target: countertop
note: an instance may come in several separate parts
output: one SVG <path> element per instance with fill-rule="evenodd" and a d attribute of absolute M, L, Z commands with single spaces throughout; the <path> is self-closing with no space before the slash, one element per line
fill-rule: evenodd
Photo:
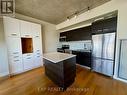
<path fill-rule="evenodd" d="M 54 63 L 56 63 L 69 59 L 73 57 L 76 57 L 76 55 L 64 53 L 54 52 L 52 53 L 45 53 L 43 57 L 45 59 L 50 61 Z"/>

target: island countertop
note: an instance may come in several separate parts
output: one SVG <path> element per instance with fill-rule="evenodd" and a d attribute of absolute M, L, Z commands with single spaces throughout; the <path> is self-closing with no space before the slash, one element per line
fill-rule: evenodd
<path fill-rule="evenodd" d="M 43 57 L 45 59 L 50 61 L 54 63 L 57 63 L 68 59 L 76 56 L 76 55 L 64 53 L 54 52 L 52 53 L 45 53 Z"/>

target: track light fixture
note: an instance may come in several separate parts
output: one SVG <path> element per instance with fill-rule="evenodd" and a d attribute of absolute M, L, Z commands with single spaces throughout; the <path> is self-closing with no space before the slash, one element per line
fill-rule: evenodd
<path fill-rule="evenodd" d="M 90 6 L 88 6 L 88 7 L 83 9 L 79 11 L 77 11 L 71 15 L 67 17 L 67 21 L 68 21 L 73 17 L 76 19 L 79 14 L 85 11 L 89 11 L 88 12 L 90 11 Z"/>

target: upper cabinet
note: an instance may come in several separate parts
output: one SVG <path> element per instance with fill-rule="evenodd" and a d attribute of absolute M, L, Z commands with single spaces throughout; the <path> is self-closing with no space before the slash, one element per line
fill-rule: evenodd
<path fill-rule="evenodd" d="M 41 35 L 41 25 L 39 24 L 31 23 L 31 30 L 33 37 L 40 37 Z"/>
<path fill-rule="evenodd" d="M 18 19 L 8 17 L 4 17 L 3 19 L 4 25 L 4 29 L 6 37 L 20 37 L 20 23 Z"/>
<path fill-rule="evenodd" d="M 102 20 L 97 21 L 92 23 L 92 32 L 93 34 L 104 33 L 116 32 L 117 26 L 117 17 L 112 17 L 114 18 L 110 18 Z"/>
<path fill-rule="evenodd" d="M 106 19 L 102 22 L 104 22 L 103 27 L 103 32 L 116 32 L 117 30 L 117 17 L 113 17 L 113 18 Z"/>
<path fill-rule="evenodd" d="M 31 27 L 31 23 L 29 22 L 20 20 L 20 23 L 21 27 L 20 25 L 21 33 L 21 37 L 29 37 L 27 38 L 32 37 Z"/>
<path fill-rule="evenodd" d="M 92 33 L 99 33 L 103 32 L 103 21 L 101 20 L 99 21 L 93 22 L 92 25 Z"/>
<path fill-rule="evenodd" d="M 91 40 L 91 26 L 87 26 L 87 27 L 80 28 L 78 29 L 72 30 L 65 32 L 60 33 L 60 41 L 75 41 L 87 40 Z M 61 40 L 61 39 L 62 39 L 63 40 Z"/>

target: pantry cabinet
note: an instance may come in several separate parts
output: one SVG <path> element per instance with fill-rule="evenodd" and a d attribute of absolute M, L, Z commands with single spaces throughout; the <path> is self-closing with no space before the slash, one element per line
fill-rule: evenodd
<path fill-rule="evenodd" d="M 20 20 L 13 18 L 8 17 L 4 17 L 3 19 L 4 23 L 4 27 L 6 38 L 7 47 L 8 51 L 8 58 L 10 74 L 13 75 L 27 71 L 38 67 L 43 65 L 43 61 L 42 56 L 43 56 L 42 51 L 42 46 L 41 29 L 41 25 L 21 20 Z"/>

